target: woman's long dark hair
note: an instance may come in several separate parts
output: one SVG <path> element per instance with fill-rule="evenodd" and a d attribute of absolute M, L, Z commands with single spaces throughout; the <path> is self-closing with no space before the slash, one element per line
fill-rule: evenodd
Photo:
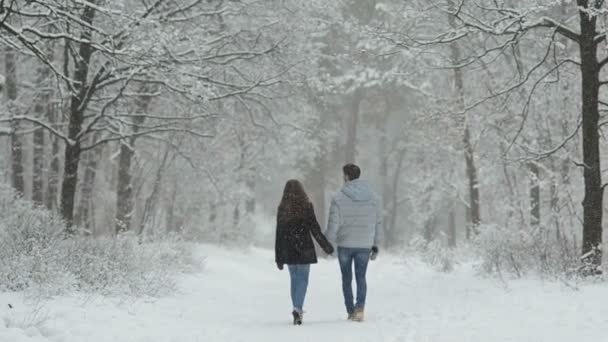
<path fill-rule="evenodd" d="M 301 218 L 305 216 L 305 211 L 310 205 L 310 201 L 301 183 L 297 180 L 292 179 L 287 182 L 284 189 L 283 194 L 278 210 L 277 218 L 279 222 L 286 222 L 296 218 Z"/>

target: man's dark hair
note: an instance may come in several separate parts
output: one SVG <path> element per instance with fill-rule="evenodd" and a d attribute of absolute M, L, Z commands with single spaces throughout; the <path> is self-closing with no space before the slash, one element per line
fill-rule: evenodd
<path fill-rule="evenodd" d="M 347 164 L 343 166 L 343 172 L 348 178 L 351 181 L 359 178 L 361 174 L 361 170 L 360 169 L 357 165 L 353 164 Z"/>

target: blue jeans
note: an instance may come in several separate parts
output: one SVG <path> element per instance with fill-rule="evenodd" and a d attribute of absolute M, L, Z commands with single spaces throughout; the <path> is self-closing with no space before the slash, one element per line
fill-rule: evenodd
<path fill-rule="evenodd" d="M 349 314 L 354 312 L 355 308 L 359 308 L 363 309 L 365 305 L 367 288 L 366 279 L 366 272 L 371 250 L 367 248 L 350 248 L 338 247 L 338 258 L 342 275 L 342 285 L 344 298 L 346 309 Z M 354 261 L 355 276 L 357 287 L 356 305 L 354 302 L 352 285 L 353 271 L 353 263 Z"/>
<path fill-rule="evenodd" d="M 302 312 L 308 284 L 309 279 L 310 265 L 308 264 L 304 264 L 300 265 L 288 265 L 289 272 L 290 276 L 291 286 L 291 297 L 294 310 Z"/>

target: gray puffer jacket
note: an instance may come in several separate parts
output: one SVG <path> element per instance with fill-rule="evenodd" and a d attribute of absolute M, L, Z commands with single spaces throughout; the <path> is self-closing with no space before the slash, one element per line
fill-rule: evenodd
<path fill-rule="evenodd" d="M 382 211 L 376 197 L 371 191 L 367 182 L 363 180 L 357 179 L 345 184 L 339 193 L 332 198 L 326 235 L 331 242 L 340 247 L 355 248 L 370 248 L 373 246 L 381 246 L 383 242 Z"/>

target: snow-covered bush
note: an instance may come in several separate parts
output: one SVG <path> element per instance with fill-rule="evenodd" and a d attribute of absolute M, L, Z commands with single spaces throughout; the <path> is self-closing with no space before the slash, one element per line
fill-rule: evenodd
<path fill-rule="evenodd" d="M 31 203 L 17 198 L 11 189 L 4 185 L 0 185 L 0 290 L 20 291 L 38 285 L 42 285 L 52 288 L 59 288 L 67 281 L 65 267 L 54 257 L 49 253 L 58 250 L 58 245 L 61 241 L 61 234 L 64 227 L 60 219 L 48 211 L 34 207 Z"/>
<path fill-rule="evenodd" d="M 164 235 L 142 241 L 136 236 L 127 235 L 115 238 L 92 238 L 79 236 L 67 238 L 63 233 L 65 227 L 58 216 L 42 208 L 36 207 L 29 202 L 18 198 L 9 188 L 0 185 L 0 291 L 15 291 L 32 290 L 39 294 L 54 295 L 73 290 L 95 293 L 140 296 L 144 295 L 153 296 L 163 295 L 174 288 L 174 278 L 177 274 L 199 266 L 193 254 L 193 247 L 178 238 Z"/>
<path fill-rule="evenodd" d="M 65 254 L 61 258 L 65 263 L 69 272 L 75 277 L 74 286 L 79 290 L 90 292 L 106 294 L 118 294 L 158 296 L 174 290 L 174 278 L 177 274 L 191 269 L 195 264 L 191 248 L 177 239 L 170 239 L 166 241 L 152 240 L 140 243 L 136 237 L 128 236 L 114 238 L 100 238 L 96 239 L 84 238 L 69 239 L 62 242 L 59 250 Z"/>
<path fill-rule="evenodd" d="M 442 272 L 451 272 L 457 263 L 456 252 L 444 245 L 440 239 L 436 239 L 429 242 L 425 240 L 422 236 L 417 236 L 411 240 L 410 245 L 413 250 L 421 259 L 425 263 L 431 266 L 435 269 Z"/>
<path fill-rule="evenodd" d="M 561 234 L 557 234 L 554 230 L 544 229 L 540 226 L 534 227 L 517 228 L 494 225 L 485 225 L 479 229 L 480 233 L 475 240 L 474 245 L 482 262 L 481 271 L 485 273 L 502 275 L 509 274 L 520 277 L 528 273 L 536 273 L 542 275 L 559 276 L 572 274 L 580 265 L 579 249 L 574 238 Z"/>

